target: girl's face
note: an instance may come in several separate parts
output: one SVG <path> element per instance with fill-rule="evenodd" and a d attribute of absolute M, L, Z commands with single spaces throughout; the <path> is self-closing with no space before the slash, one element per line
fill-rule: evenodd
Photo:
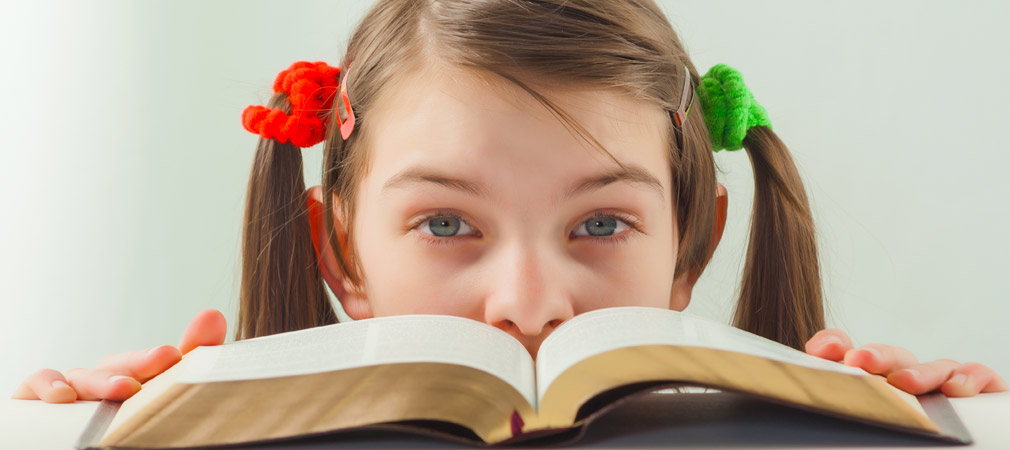
<path fill-rule="evenodd" d="M 667 163 L 666 112 L 656 106 L 610 91 L 581 91 L 561 88 L 541 89 L 627 167 L 623 171 L 610 157 L 579 139 L 541 105 L 518 88 L 504 83 L 489 83 L 467 72 L 434 71 L 406 80 L 371 113 L 367 140 L 371 166 L 358 190 L 353 237 L 365 281 L 363 294 L 346 293 L 339 298 L 354 318 L 408 314 L 448 314 L 483 321 L 508 332 L 522 342 L 534 357 L 543 339 L 562 322 L 580 313 L 606 307 L 635 305 L 681 309 L 687 306 L 692 282 L 674 279 L 678 232 L 671 197 L 671 171 Z"/>

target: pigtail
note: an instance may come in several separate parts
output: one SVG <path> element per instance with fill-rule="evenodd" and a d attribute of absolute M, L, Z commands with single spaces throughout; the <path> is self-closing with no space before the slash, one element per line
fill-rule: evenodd
<path fill-rule="evenodd" d="M 289 143 L 281 143 L 274 139 L 260 138 L 249 178 L 243 232 L 242 255 L 242 275 L 239 314 L 235 337 L 238 340 L 336 323 L 337 319 L 326 293 L 314 250 L 307 213 L 306 189 L 303 177 L 301 148 Z M 285 92 L 274 94 L 268 108 L 278 108 L 290 115 L 292 107 Z"/>
<path fill-rule="evenodd" d="M 742 143 L 752 162 L 755 179 L 755 193 L 750 240 L 739 300 L 735 314 L 734 326 L 799 349 L 817 331 L 824 327 L 821 283 L 812 215 L 801 179 L 784 143 L 767 126 L 754 126 L 748 131 Z"/>

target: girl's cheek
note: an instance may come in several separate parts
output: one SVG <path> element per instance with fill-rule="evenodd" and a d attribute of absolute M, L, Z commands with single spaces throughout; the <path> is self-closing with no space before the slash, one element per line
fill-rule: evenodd
<path fill-rule="evenodd" d="M 572 254 L 580 266 L 576 284 L 579 294 L 574 295 L 576 312 L 585 312 L 606 307 L 623 306 L 638 306 L 667 307 L 669 303 L 669 289 L 672 284 L 672 276 L 673 268 L 671 258 L 664 258 L 657 254 L 652 244 L 643 241 L 616 246 L 601 244 L 589 244 L 573 246 Z"/>
<path fill-rule="evenodd" d="M 418 259 L 424 260 L 436 270 L 441 271 L 443 275 L 468 268 L 480 263 L 481 259 L 487 252 L 486 243 L 478 237 L 435 238 L 431 236 L 420 236 L 420 232 L 415 232 L 407 238 L 413 246 Z"/>
<path fill-rule="evenodd" d="M 445 314 L 469 317 L 471 310 L 477 309 L 471 304 L 480 298 L 477 290 L 482 282 L 472 276 L 474 266 L 481 260 L 481 249 L 472 242 L 452 245 L 431 245 L 414 236 L 403 236 L 399 245 L 391 247 L 386 251 L 385 255 L 397 255 L 378 262 L 376 269 L 381 277 L 370 277 L 381 297 L 371 299 L 385 315 L 414 314 Z"/>
<path fill-rule="evenodd" d="M 583 267 L 590 273 L 594 274 L 593 278 L 598 278 L 609 280 L 636 265 L 635 255 L 641 252 L 642 243 L 628 243 L 618 244 L 594 242 L 586 238 L 578 242 L 573 242 L 568 249 L 573 262 Z"/>

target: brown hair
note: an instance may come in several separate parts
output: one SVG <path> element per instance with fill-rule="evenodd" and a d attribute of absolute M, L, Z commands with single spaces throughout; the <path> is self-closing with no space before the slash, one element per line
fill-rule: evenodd
<path fill-rule="evenodd" d="M 586 130 L 532 86 L 535 80 L 575 83 L 600 89 L 615 89 L 673 112 L 679 104 L 686 65 L 694 87 L 701 81 L 681 42 L 658 6 L 652 0 L 593 1 L 587 0 L 380 0 L 365 16 L 353 34 L 341 65 L 357 122 L 355 133 L 346 141 L 341 138 L 336 120 L 330 120 L 324 155 L 322 186 L 327 230 L 342 272 L 355 287 L 364 286 L 364 275 L 356 264 L 352 237 L 355 190 L 367 170 L 367 137 L 370 133 L 369 112 L 404 74 L 431 60 L 498 77 L 521 88 L 550 110 L 568 129 L 605 152 Z M 800 178 L 784 144 L 766 126 L 751 129 L 743 143 L 753 162 L 756 187 L 751 239 L 734 325 L 797 348 L 823 326 L 821 289 L 811 214 Z M 305 208 L 306 201 L 298 149 L 272 140 L 260 140 L 251 175 L 244 232 L 242 288 L 236 340 L 336 322 L 315 260 Z M 675 276 L 701 273 L 708 262 L 713 243 L 716 208 L 716 180 L 714 160 L 701 106 L 696 102 L 683 128 L 683 149 L 676 146 L 678 129 L 669 123 L 669 155 L 680 242 Z M 334 194 L 345 212 L 346 246 L 337 241 L 332 218 Z M 271 105 L 287 105 L 285 93 L 273 97 Z M 338 101 L 328 114 L 346 116 Z"/>

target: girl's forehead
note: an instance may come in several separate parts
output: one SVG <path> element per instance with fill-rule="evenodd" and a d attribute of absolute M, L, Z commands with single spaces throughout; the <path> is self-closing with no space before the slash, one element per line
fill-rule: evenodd
<path fill-rule="evenodd" d="M 519 86 L 504 80 L 466 70 L 434 69 L 407 76 L 394 87 L 395 91 L 385 93 L 371 113 L 368 140 L 370 165 L 369 184 L 375 186 L 412 167 L 426 167 L 467 174 L 476 178 L 507 178 L 500 172 L 504 170 L 520 174 L 524 181 L 535 180 L 546 187 L 550 181 L 575 179 L 617 167 L 616 163 Z M 530 86 L 547 98 L 584 129 L 618 161 L 644 168 L 668 188 L 670 170 L 667 164 L 669 115 L 658 106 L 615 90 L 595 89 L 555 83 L 538 83 Z"/>
<path fill-rule="evenodd" d="M 395 80 L 378 101 L 371 114 L 373 122 L 387 122 L 400 125 L 408 123 L 437 122 L 454 118 L 469 117 L 480 120 L 488 115 L 524 116 L 559 129 L 567 129 L 562 121 L 542 103 L 521 87 L 497 75 L 482 71 L 435 64 L 429 64 Z M 608 134 L 630 132 L 637 134 L 662 134 L 668 132 L 669 115 L 654 103 L 634 98 L 629 94 L 619 90 L 529 76 L 518 77 L 531 88 L 568 113 L 578 117 L 583 125 L 591 132 Z M 607 124 L 619 125 L 618 129 Z"/>

